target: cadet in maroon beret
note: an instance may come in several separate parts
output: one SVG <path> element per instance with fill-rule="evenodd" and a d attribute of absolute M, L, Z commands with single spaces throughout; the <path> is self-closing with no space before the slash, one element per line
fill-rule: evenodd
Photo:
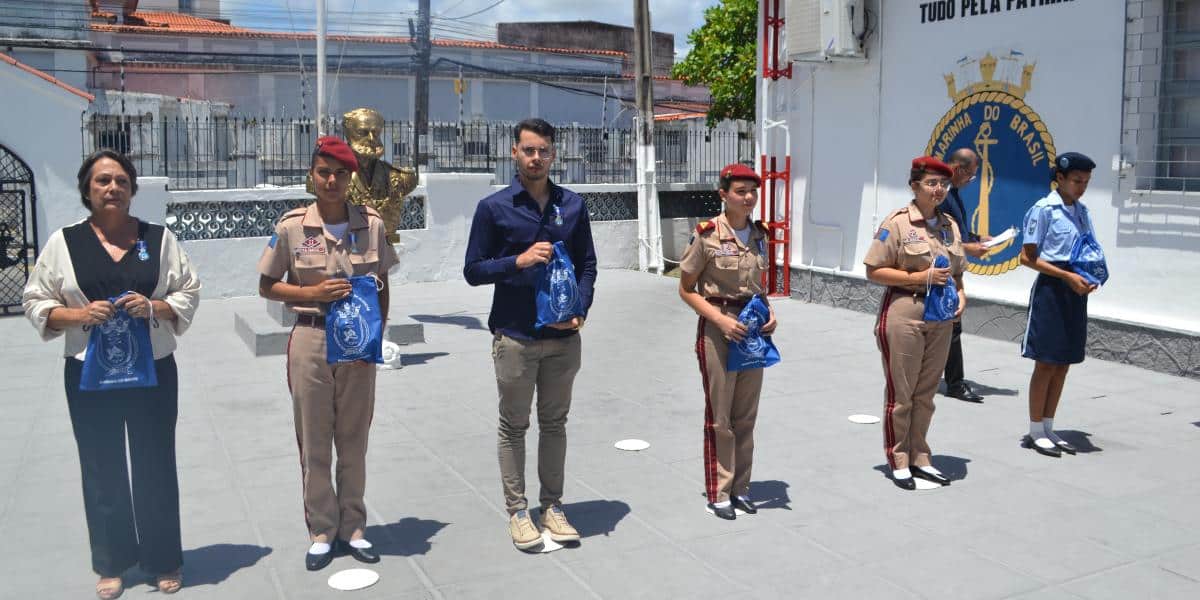
<path fill-rule="evenodd" d="M 953 319 L 958 317 L 966 304 L 961 275 L 966 265 L 959 226 L 950 216 L 937 212 L 936 208 L 946 197 L 953 170 L 939 159 L 925 156 L 912 160 L 909 183 L 914 198 L 910 203 L 885 217 L 874 238 L 864 260 L 868 279 L 886 287 L 879 309 L 875 330 L 886 382 L 883 426 L 885 455 L 896 485 L 904 489 L 915 489 L 914 476 L 944 485 L 951 482 L 930 463 L 931 452 L 926 437 L 934 410 L 933 400 L 950 348 Z M 933 287 L 945 285 L 952 278 L 957 284 L 958 308 L 952 319 L 926 320 L 926 295 Z M 947 258 L 948 267 L 938 268 L 934 262 L 941 257 Z"/>
<path fill-rule="evenodd" d="M 680 260 L 680 297 L 699 317 L 695 348 L 701 372 L 705 403 L 704 436 L 704 458 L 707 510 L 719 518 L 733 520 L 738 511 L 747 514 L 757 513 L 749 491 L 754 446 L 753 435 L 763 377 L 763 368 L 730 371 L 726 368 L 730 341 L 741 341 L 748 330 L 738 319 L 740 311 L 754 295 L 764 295 L 762 275 L 769 266 L 766 241 L 768 233 L 764 223 L 752 220 L 761 180 L 754 170 L 742 164 L 731 164 L 721 170 L 718 190 L 724 206 L 722 214 L 698 226 Z M 777 326 L 772 308 L 771 319 L 760 328 L 763 334 L 770 335 Z"/>
<path fill-rule="evenodd" d="M 327 362 L 325 316 L 329 303 L 351 294 L 350 276 L 375 275 L 382 284 L 378 297 L 385 330 L 389 299 L 388 270 L 399 261 L 393 246 L 387 242 L 384 221 L 373 208 L 350 204 L 345 195 L 358 159 L 343 139 L 325 136 L 318 139 L 312 155 L 310 175 L 317 201 L 283 215 L 258 264 L 260 296 L 283 302 L 298 318 L 289 338 L 287 362 L 288 386 L 292 397 L 302 472 L 304 508 L 311 544 L 306 556 L 306 568 L 313 571 L 327 566 L 336 553 L 348 554 L 361 562 L 376 563 L 380 558 L 363 536 L 366 523 L 364 499 L 366 451 L 375 398 L 376 365 L 365 361 L 331 364 Z M 333 464 L 332 445 L 337 446 L 337 463 Z M 336 472 L 336 490 L 331 471 Z"/>

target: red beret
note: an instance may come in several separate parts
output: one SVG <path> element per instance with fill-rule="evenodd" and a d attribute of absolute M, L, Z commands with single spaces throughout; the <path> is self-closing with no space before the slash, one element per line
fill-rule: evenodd
<path fill-rule="evenodd" d="M 314 153 L 314 157 L 318 155 L 333 159 L 339 161 L 347 169 L 355 173 L 358 168 L 357 158 L 350 146 L 343 140 L 336 136 L 323 136 L 317 139 Z"/>
<path fill-rule="evenodd" d="M 924 156 L 913 159 L 911 164 L 913 170 L 920 169 L 929 172 L 937 173 L 946 177 L 953 177 L 953 169 L 948 165 L 942 161 L 932 156 Z"/>
<path fill-rule="evenodd" d="M 754 181 L 757 185 L 761 185 L 761 179 L 753 169 L 743 164 L 737 163 L 726 165 L 720 172 L 720 177 L 724 179 L 744 179 Z"/>

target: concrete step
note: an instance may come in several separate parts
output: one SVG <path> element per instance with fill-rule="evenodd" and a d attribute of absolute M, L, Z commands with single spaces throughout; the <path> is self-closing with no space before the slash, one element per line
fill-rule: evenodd
<path fill-rule="evenodd" d="M 282 303 L 266 301 L 250 298 L 234 311 L 234 327 L 237 334 L 255 356 L 264 356 L 285 354 L 292 327 L 295 322 L 295 314 L 284 307 Z M 401 346 L 424 343 L 424 335 L 423 324 L 408 317 L 390 318 L 383 338 Z"/>

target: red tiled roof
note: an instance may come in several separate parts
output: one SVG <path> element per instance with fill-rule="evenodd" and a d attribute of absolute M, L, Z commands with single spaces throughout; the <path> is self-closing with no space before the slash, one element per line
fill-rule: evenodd
<path fill-rule="evenodd" d="M 208 37 L 289 40 L 315 40 L 315 33 L 292 33 L 274 32 L 242 28 L 225 23 L 176 13 L 146 12 L 138 11 L 129 16 L 136 22 L 145 24 L 116 24 L 93 22 L 90 27 L 93 31 L 115 33 L 162 35 L 200 35 Z M 610 50 L 529 47 L 500 44 L 495 42 L 445 39 L 432 39 L 432 45 L 442 47 L 528 51 L 562 54 L 580 54 L 625 57 L 628 53 Z M 327 41 L 336 42 L 390 44 L 408 44 L 412 41 L 408 37 L 329 35 Z M 93 13 L 93 17 L 108 19 L 113 16 L 105 13 Z"/>
<path fill-rule="evenodd" d="M 653 119 L 657 122 L 674 121 L 694 119 L 702 119 L 707 117 L 707 113 L 701 112 L 686 112 L 684 113 L 676 113 L 656 115 Z"/>
<path fill-rule="evenodd" d="M 95 101 L 95 96 L 91 94 L 67 84 L 56 78 L 44 72 L 24 64 L 18 61 L 4 53 L 0 53 L 0 61 L 7 63 L 20 70 L 27 72 L 67 91 L 68 92 L 83 98 L 90 102 Z"/>

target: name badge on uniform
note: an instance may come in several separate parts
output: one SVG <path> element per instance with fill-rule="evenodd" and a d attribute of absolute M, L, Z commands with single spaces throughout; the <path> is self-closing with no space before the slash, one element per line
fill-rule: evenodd
<path fill-rule="evenodd" d="M 917 230 L 913 229 L 908 231 L 904 244 L 912 244 L 925 242 L 927 241 Z"/>
<path fill-rule="evenodd" d="M 312 253 L 319 254 L 325 254 L 325 246 L 322 240 L 314 236 L 308 236 L 301 244 L 294 249 L 296 254 L 308 254 Z"/>
<path fill-rule="evenodd" d="M 146 241 L 139 239 L 136 242 L 137 256 L 140 261 L 145 262 L 151 258 L 148 252 Z"/>
<path fill-rule="evenodd" d="M 738 251 L 736 245 L 732 242 L 723 242 L 714 255 L 717 256 L 738 256 Z"/>

